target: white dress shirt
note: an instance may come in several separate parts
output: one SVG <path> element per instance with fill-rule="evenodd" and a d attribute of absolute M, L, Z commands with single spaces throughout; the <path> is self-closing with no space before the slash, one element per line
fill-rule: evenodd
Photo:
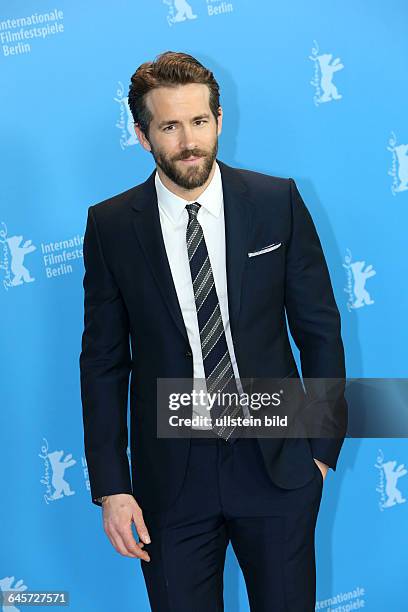
<path fill-rule="evenodd" d="M 201 205 L 196 218 L 202 227 L 211 265 L 228 347 L 232 365 L 239 392 L 243 392 L 235 356 L 229 321 L 226 269 L 224 207 L 221 174 L 218 163 L 211 181 L 204 191 L 196 200 L 188 201 L 170 191 L 162 182 L 156 169 L 155 180 L 161 226 L 167 255 L 177 295 L 190 344 L 193 358 L 194 389 L 206 391 L 205 378 L 197 314 L 187 250 L 186 231 L 189 216 L 185 205 L 196 201 Z M 193 406 L 193 415 L 210 416 L 206 406 Z M 194 427 L 194 429 L 210 429 L 210 426 Z"/>

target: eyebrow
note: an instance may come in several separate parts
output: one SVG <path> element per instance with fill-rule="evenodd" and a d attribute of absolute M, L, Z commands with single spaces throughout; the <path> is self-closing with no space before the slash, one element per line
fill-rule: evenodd
<path fill-rule="evenodd" d="M 165 121 L 161 121 L 158 126 L 159 129 L 165 126 L 172 124 L 177 124 L 181 122 L 177 120 L 167 120 Z M 202 119 L 208 119 L 210 114 L 206 113 L 193 117 L 192 121 L 194 121 Z"/>

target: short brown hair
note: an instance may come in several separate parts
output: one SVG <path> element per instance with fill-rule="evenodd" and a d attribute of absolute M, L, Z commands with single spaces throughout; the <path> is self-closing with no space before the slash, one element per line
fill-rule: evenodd
<path fill-rule="evenodd" d="M 128 97 L 128 103 L 135 123 L 138 123 L 144 134 L 148 137 L 150 123 L 153 117 L 145 102 L 145 95 L 150 91 L 159 87 L 172 87 L 192 83 L 207 84 L 210 92 L 209 103 L 211 111 L 217 122 L 219 103 L 219 86 L 212 72 L 206 68 L 196 59 L 190 55 L 179 52 L 167 51 L 157 56 L 153 62 L 146 62 L 139 66 L 131 78 Z"/>

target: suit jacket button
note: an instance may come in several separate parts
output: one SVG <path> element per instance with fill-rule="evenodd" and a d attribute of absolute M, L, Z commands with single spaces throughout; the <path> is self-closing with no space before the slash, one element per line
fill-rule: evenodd
<path fill-rule="evenodd" d="M 184 354 L 187 356 L 192 356 L 192 352 L 189 350 Z"/>

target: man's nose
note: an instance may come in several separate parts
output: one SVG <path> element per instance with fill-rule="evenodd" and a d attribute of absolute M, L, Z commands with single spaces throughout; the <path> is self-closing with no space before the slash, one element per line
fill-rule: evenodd
<path fill-rule="evenodd" d="M 193 130 L 191 126 L 186 126 L 188 127 L 184 127 L 181 131 L 181 141 L 180 143 L 182 148 L 190 150 L 195 148 L 196 144 Z"/>

